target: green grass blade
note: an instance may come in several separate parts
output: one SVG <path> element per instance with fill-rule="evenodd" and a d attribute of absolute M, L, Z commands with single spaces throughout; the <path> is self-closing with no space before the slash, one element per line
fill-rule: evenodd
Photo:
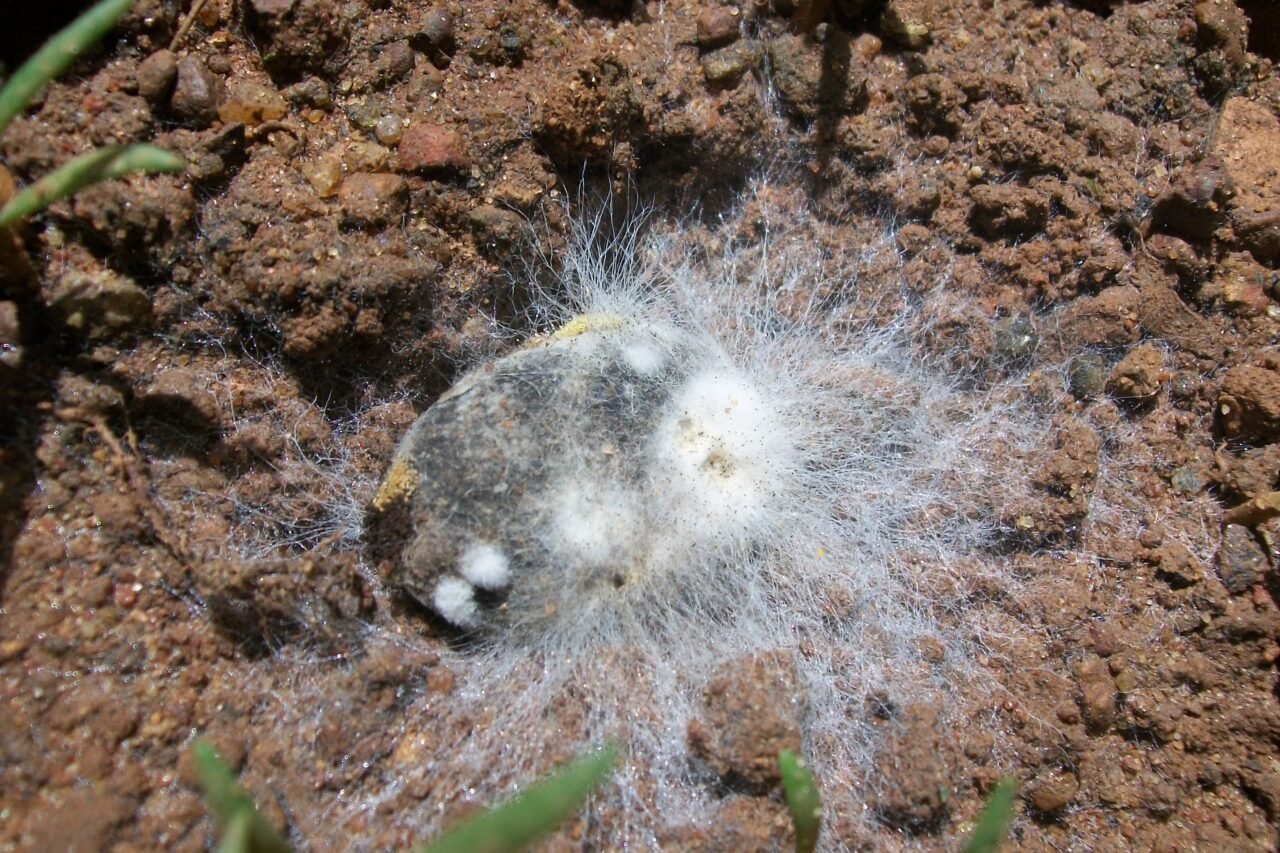
<path fill-rule="evenodd" d="M 0 135 L 4 132 L 13 118 L 25 109 L 40 87 L 59 75 L 89 48 L 105 36 L 129 7 L 134 0 L 102 0 L 54 36 L 14 73 L 0 92 Z"/>
<path fill-rule="evenodd" d="M 614 747 L 606 747 L 598 752 L 579 758 L 533 784 L 507 802 L 465 821 L 447 832 L 437 841 L 421 849 L 419 853 L 507 853 L 521 849 L 552 830 L 573 813 L 599 782 L 605 777 L 616 760 L 619 751 Z"/>
<path fill-rule="evenodd" d="M 136 144 L 127 146 L 110 146 L 87 153 L 70 161 L 19 192 L 0 211 L 0 228 L 43 210 L 52 203 L 72 195 L 93 184 L 135 173 L 153 173 L 178 171 L 185 167 L 184 159 L 175 154 L 152 145 Z"/>
<path fill-rule="evenodd" d="M 814 775 L 799 757 L 791 750 L 782 750 L 779 755 L 779 764 L 784 794 L 792 819 L 795 832 L 795 848 L 798 853 L 812 853 L 816 847 L 821 827 L 821 805 L 820 794 Z"/>
<path fill-rule="evenodd" d="M 999 848 L 1007 832 L 1012 819 L 1016 784 L 1012 777 L 1003 777 L 997 784 L 988 800 L 964 849 L 964 853 L 995 853 Z"/>
<path fill-rule="evenodd" d="M 235 775 L 219 757 L 210 743 L 200 738 L 191 746 L 196 769 L 209 809 L 213 812 L 221 834 L 221 840 L 217 848 L 220 853 L 290 853 L 290 846 L 257 810 L 251 798 L 238 783 Z"/>

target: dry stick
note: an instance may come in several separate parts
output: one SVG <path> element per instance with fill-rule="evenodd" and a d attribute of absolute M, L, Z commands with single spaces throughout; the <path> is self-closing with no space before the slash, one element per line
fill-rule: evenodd
<path fill-rule="evenodd" d="M 62 414 L 64 418 L 68 416 L 75 418 L 76 414 L 94 430 L 116 457 L 135 501 L 155 540 L 161 544 L 185 571 L 193 562 L 185 542 L 173 538 L 169 533 L 171 525 L 167 516 L 152 498 L 147 486 L 148 479 L 140 469 L 140 456 L 132 430 L 127 434 L 131 453 L 127 451 L 102 417 L 85 415 L 73 411 Z"/>
<path fill-rule="evenodd" d="M 176 49 L 179 44 L 193 26 L 197 16 L 209 0 L 195 0 L 191 7 L 183 19 L 170 44 L 169 49 L 172 50 Z"/>

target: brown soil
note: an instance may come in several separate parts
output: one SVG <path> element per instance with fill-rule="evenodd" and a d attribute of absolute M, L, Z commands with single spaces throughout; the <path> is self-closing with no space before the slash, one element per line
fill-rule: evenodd
<path fill-rule="evenodd" d="M 967 685 L 956 708 L 888 707 L 869 688 L 866 715 L 886 730 L 871 824 L 829 815 L 826 838 L 833 846 L 953 849 L 1002 773 L 1017 776 L 1022 792 L 1014 836 L 1017 849 L 1269 849 L 1280 843 L 1279 523 L 1266 512 L 1223 514 L 1280 486 L 1280 81 L 1274 72 L 1276 16 L 1266 3 L 1217 0 L 943 2 L 939 0 L 761 0 L 745 3 L 508 0 L 434 5 L 403 0 L 211 0 L 188 22 L 185 3 L 139 0 L 107 50 L 80 63 L 0 140 L 6 166 L 23 182 L 96 145 L 144 138 L 185 154 L 187 174 L 116 182 L 86 192 L 0 239 L 0 691 L 0 850 L 203 849 L 212 836 L 186 754 L 194 734 L 209 734 L 271 817 L 314 848 L 403 846 L 420 838 L 395 812 L 431 802 L 447 817 L 467 810 L 463 780 L 405 771 L 448 747 L 447 733 L 405 723 L 405 708 L 453 690 L 440 627 L 384 590 L 344 538 L 405 429 L 472 355 L 493 349 L 485 317 L 519 308 L 507 281 L 526 253 L 529 220 L 551 248 L 563 239 L 563 199 L 580 186 L 627 189 L 663 210 L 713 221 L 752 177 L 772 168 L 854 246 L 866 230 L 892 221 L 911 284 L 944 280 L 980 312 L 935 326 L 1017 363 L 1061 436 L 1034 480 L 1042 500 L 1013 512 L 1007 561 L 1021 588 L 991 591 L 975 606 L 1009 643 L 990 649 L 991 682 Z M 773 849 L 791 842 L 766 752 L 799 737 L 774 671 L 752 658 L 715 681 L 691 749 L 750 782 L 726 795 L 715 826 L 671 830 L 658 841 L 673 848 Z M 307 714 L 280 706 L 302 668 L 319 681 Z M 378 804 L 342 827 L 324 823 L 338 797 Z M 591 848 L 592 826 L 574 823 L 555 844 Z"/>

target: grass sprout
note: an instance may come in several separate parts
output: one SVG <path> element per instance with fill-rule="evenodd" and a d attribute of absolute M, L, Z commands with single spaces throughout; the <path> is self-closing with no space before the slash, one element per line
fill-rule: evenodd
<path fill-rule="evenodd" d="M 291 847 L 257 809 L 251 797 L 239 784 L 234 773 L 223 761 L 208 741 L 200 739 L 191 746 L 197 773 L 208 805 L 215 817 L 220 830 L 221 839 L 217 849 L 221 853 L 289 853 Z"/>
<path fill-rule="evenodd" d="M 466 821 L 447 832 L 441 839 L 421 849 L 419 853 L 507 853 L 522 849 L 550 831 L 566 819 L 605 777 L 617 759 L 617 747 L 608 746 L 594 753 L 578 758 L 544 778 L 532 784 L 524 791 L 503 804 Z"/>
<path fill-rule="evenodd" d="M 42 210 L 52 203 L 72 195 L 93 184 L 135 173 L 157 173 L 180 171 L 186 163 L 178 155 L 152 145 L 134 144 L 125 146 L 109 146 L 81 155 L 18 193 L 0 209 L 0 227 L 7 226 Z M 102 0 L 53 37 L 12 75 L 0 92 L 0 135 L 4 132 L 15 117 L 27 107 L 40 88 L 67 69 L 76 59 L 105 36 L 129 7 L 133 0 Z"/>
<path fill-rule="evenodd" d="M 995 853 L 1000 847 L 1005 837 L 1012 819 L 1016 784 L 1014 778 L 1006 776 L 998 782 L 980 816 L 973 831 L 963 849 L 965 853 Z"/>
<path fill-rule="evenodd" d="M 782 750 L 779 755 L 779 765 L 785 799 L 792 818 L 795 835 L 795 853 L 812 853 L 817 845 L 821 824 L 821 803 L 820 794 L 815 777 L 800 757 L 790 750 Z"/>
<path fill-rule="evenodd" d="M 615 746 L 606 746 L 596 752 L 580 757 L 532 784 L 523 792 L 503 804 L 460 823 L 435 842 L 420 848 L 418 853 L 511 853 L 522 849 L 553 830 L 566 819 L 607 775 L 619 756 Z M 208 740 L 198 739 L 192 747 L 197 773 L 209 807 L 216 819 L 220 832 L 217 853 L 291 853 L 291 846 L 256 808 L 251 797 L 239 784 L 234 773 L 223 761 Z"/>

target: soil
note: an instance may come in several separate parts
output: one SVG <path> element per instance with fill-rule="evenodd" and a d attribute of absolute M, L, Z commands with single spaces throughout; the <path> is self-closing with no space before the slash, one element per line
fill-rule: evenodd
<path fill-rule="evenodd" d="M 1275 512 L 1227 512 L 1280 488 L 1280 105 L 1275 10 L 1261 0 L 1094 0 L 1087 2 L 876 0 L 726 2 L 305 0 L 138 0 L 108 45 L 52 85 L 0 141 L 6 167 L 23 183 L 95 145 L 146 139 L 184 154 L 187 173 L 101 184 L 0 238 L 0 693 L 0 850 L 203 849 L 213 838 L 187 755 L 193 735 L 209 735 L 267 812 L 303 846 L 385 848 L 423 839 L 395 813 L 428 802 L 446 819 L 473 808 L 461 779 L 404 771 L 448 747 L 450 733 L 404 717 L 455 690 L 456 673 L 440 662 L 448 633 L 382 585 L 352 535 L 401 434 L 471 358 L 495 348 L 487 318 L 516 316 L 522 297 L 509 283 L 529 252 L 529 222 L 548 254 L 564 240 L 565 198 L 610 189 L 702 223 L 729 215 L 747 182 L 770 171 L 840 236 L 829 252 L 891 222 L 909 286 L 940 282 L 977 311 L 936 324 L 933 333 L 971 338 L 974 355 L 1015 365 L 1060 436 L 1034 479 L 1041 499 L 1010 514 L 1006 561 L 1019 584 L 974 599 L 993 637 L 985 681 L 962 686 L 952 708 L 894 707 L 868 691 L 867 715 L 886 729 L 870 823 L 828 814 L 824 838 L 832 847 L 954 849 L 1002 774 L 1021 784 L 1011 849 L 1275 849 L 1280 842 L 1280 580 Z M 777 694 L 786 674 L 751 657 L 716 678 L 690 748 L 748 782 L 727 792 L 713 826 L 672 827 L 654 842 L 675 849 L 785 849 L 791 832 L 765 751 L 796 742 L 801 724 Z M 313 676 L 315 706 L 300 712 L 281 703 L 303 668 Z M 576 821 L 551 846 L 593 849 L 593 827 Z M 61 23 L 56 6 L 30 44 L 5 44 L 9 66 Z M 377 804 L 334 826 L 336 799 Z"/>

